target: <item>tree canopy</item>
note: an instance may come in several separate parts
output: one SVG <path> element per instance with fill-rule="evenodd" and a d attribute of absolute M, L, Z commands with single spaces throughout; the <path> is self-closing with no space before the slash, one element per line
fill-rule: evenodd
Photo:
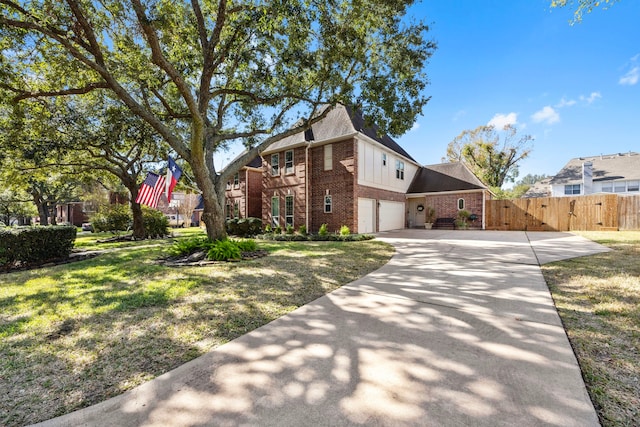
<path fill-rule="evenodd" d="M 82 96 L 95 91 L 108 91 L 160 135 L 191 167 L 204 200 L 204 220 L 210 238 L 224 237 L 224 184 L 242 167 L 273 143 L 318 121 L 337 103 L 352 104 L 389 134 L 398 135 L 409 129 L 429 98 L 423 93 L 427 80 L 424 67 L 436 46 L 426 38 L 428 26 L 405 17 L 412 0 L 359 1 L 297 0 L 266 2 L 247 0 L 203 0 L 179 1 L 105 0 L 98 2 L 86 0 L 36 1 L 3 0 L 0 5 L 0 87 L 11 95 L 14 102 L 43 97 Z M 237 140 L 244 140 L 248 150 L 220 172 L 215 169 L 213 156 Z"/>
<path fill-rule="evenodd" d="M 606 9 L 620 0 L 551 0 L 551 8 L 562 7 L 568 7 L 575 8 L 573 23 L 582 21 L 582 15 L 591 13 L 596 8 L 601 7 Z"/>
<path fill-rule="evenodd" d="M 518 175 L 518 163 L 529 155 L 531 151 L 530 142 L 534 139 L 528 135 L 518 137 L 516 127 L 507 124 L 501 131 L 496 130 L 494 126 L 480 126 L 472 130 L 465 130 L 447 145 L 447 159 L 451 162 L 460 161 L 467 165 L 476 176 L 489 187 L 500 187 L 506 182 L 514 182 Z"/>

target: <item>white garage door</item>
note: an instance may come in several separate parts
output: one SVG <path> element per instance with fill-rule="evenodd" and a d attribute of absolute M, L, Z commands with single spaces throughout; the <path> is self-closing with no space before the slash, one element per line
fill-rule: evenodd
<path fill-rule="evenodd" d="M 405 203 L 401 202 L 385 201 L 380 201 L 379 222 L 379 231 L 395 230 L 404 228 L 405 220 Z"/>
<path fill-rule="evenodd" d="M 358 198 L 358 233 L 371 233 L 375 232 L 375 205 L 376 201 L 374 199 L 362 198 Z"/>

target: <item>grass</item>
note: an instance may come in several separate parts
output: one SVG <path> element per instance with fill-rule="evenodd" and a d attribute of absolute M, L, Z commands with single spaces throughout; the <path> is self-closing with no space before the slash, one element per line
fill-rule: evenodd
<path fill-rule="evenodd" d="M 557 308 L 581 367 L 588 391 L 603 426 L 637 426 L 640 419 L 640 232 L 580 232 L 581 235 L 611 248 L 611 252 L 549 264 L 542 267 L 543 273 L 551 291 Z"/>
<path fill-rule="evenodd" d="M 0 379 L 3 391 L 0 395 L 0 425 L 13 426 L 38 422 L 99 402 L 130 389 L 289 312 L 385 264 L 393 253 L 393 248 L 381 242 L 258 242 L 259 248 L 269 251 L 268 257 L 237 263 L 223 263 L 202 267 L 166 267 L 155 261 L 166 254 L 170 244 L 169 239 L 111 244 L 95 244 L 97 234 L 81 234 L 77 244 L 84 249 L 117 249 L 85 261 L 0 275 Z M 174 231 L 179 234 L 193 236 L 203 232 L 194 229 Z"/>

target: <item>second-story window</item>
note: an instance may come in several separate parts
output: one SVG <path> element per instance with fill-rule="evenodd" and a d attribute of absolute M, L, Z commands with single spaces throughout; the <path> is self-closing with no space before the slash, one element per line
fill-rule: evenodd
<path fill-rule="evenodd" d="M 386 153 L 382 153 L 382 165 L 385 166 L 387 165 L 387 157 Z"/>
<path fill-rule="evenodd" d="M 271 157 L 271 175 L 274 176 L 278 176 L 279 174 L 279 154 L 272 154 Z"/>
<path fill-rule="evenodd" d="M 324 145 L 324 169 L 325 171 L 334 169 L 333 168 L 333 159 L 332 148 L 332 144 L 326 144 L 328 145 Z"/>
<path fill-rule="evenodd" d="M 239 173 L 236 173 L 234 176 L 234 184 L 233 182 L 234 188 L 239 188 Z"/>
<path fill-rule="evenodd" d="M 404 180 L 404 169 L 405 167 L 404 162 L 397 160 L 396 161 L 396 178 L 402 180 Z"/>
<path fill-rule="evenodd" d="M 294 173 L 294 154 L 293 150 L 289 150 L 285 152 L 285 174 L 290 174 Z"/>

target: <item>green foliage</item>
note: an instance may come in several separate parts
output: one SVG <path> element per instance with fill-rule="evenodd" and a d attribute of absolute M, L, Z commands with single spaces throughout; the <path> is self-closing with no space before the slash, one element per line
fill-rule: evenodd
<path fill-rule="evenodd" d="M 144 229 L 145 231 L 145 236 L 149 238 L 158 238 L 170 235 L 168 219 L 163 213 L 155 209 L 144 207 L 142 209 Z"/>
<path fill-rule="evenodd" d="M 412 126 L 429 99 L 424 89 L 428 81 L 425 66 L 437 46 L 427 38 L 428 25 L 408 16 L 413 1 L 308 2 L 300 0 L 230 4 L 223 14 L 213 3 L 201 1 L 183 2 L 160 1 L 142 2 L 133 14 L 129 2 L 116 0 L 103 2 L 46 2 L 4 2 L 3 7 L 3 47 L 1 59 L 5 97 L 16 101 L 39 97 L 68 100 L 104 94 L 128 107 L 128 116 L 142 121 L 179 153 L 189 153 L 188 160 L 199 185 L 208 187 L 204 194 L 209 238 L 216 239 L 225 235 L 224 220 L 208 211 L 222 195 L 217 180 L 225 182 L 257 154 L 279 139 L 273 129 L 284 131 L 300 117 L 296 131 L 322 118 L 318 108 L 325 105 L 333 107 L 340 103 L 357 106 L 369 122 L 380 126 L 380 131 L 393 135 L 401 135 Z M 206 170 L 222 148 L 243 136 L 249 152 L 230 163 L 217 177 Z M 122 131 L 119 120 L 109 120 L 115 131 Z M 147 136 L 145 126 L 135 127 Z M 106 149 L 112 148 L 110 142 L 104 141 Z"/>
<path fill-rule="evenodd" d="M 280 226 L 276 226 L 273 230 L 273 233 L 276 234 L 282 234 L 282 228 Z"/>
<path fill-rule="evenodd" d="M 170 255 L 175 256 L 179 256 L 188 255 L 200 250 L 208 249 L 208 247 L 211 243 L 207 237 L 194 237 L 192 238 L 179 240 L 173 243 L 169 250 Z"/>
<path fill-rule="evenodd" d="M 18 263 L 38 263 L 53 259 L 67 258 L 70 254 L 73 248 L 77 230 L 75 226 L 50 226 L 46 227 L 36 227 L 5 229 L 0 229 L 0 267 L 8 268 Z"/>
<path fill-rule="evenodd" d="M 235 242 L 227 239 L 228 240 L 221 240 L 215 241 L 207 253 L 207 258 L 211 260 L 220 261 L 238 260 L 241 259 L 242 254 L 241 250 Z"/>
<path fill-rule="evenodd" d="M 285 233 L 290 235 L 294 234 L 295 230 L 293 226 L 294 225 L 287 225 L 285 229 Z"/>
<path fill-rule="evenodd" d="M 425 223 L 434 223 L 436 219 L 436 213 L 435 208 L 431 207 L 432 206 L 427 206 L 425 209 Z"/>
<path fill-rule="evenodd" d="M 255 241 L 256 240 L 245 239 L 247 240 L 234 241 L 234 242 L 239 249 L 243 252 L 251 252 L 256 250 L 257 249 L 257 245 Z"/>
<path fill-rule="evenodd" d="M 462 229 L 467 229 L 468 227 L 468 222 L 471 215 L 470 211 L 464 210 L 460 210 L 457 215 L 457 218 L 455 222 L 456 227 Z"/>
<path fill-rule="evenodd" d="M 228 234 L 237 236 L 242 237 L 249 237 L 254 236 L 260 233 L 262 229 L 262 220 L 259 218 L 250 217 L 248 218 L 240 218 L 242 219 L 234 218 L 226 221 L 226 229 Z"/>
<path fill-rule="evenodd" d="M 132 219 L 131 211 L 127 205 L 115 204 L 111 205 L 105 205 L 100 207 L 99 211 L 90 218 L 93 228 L 95 232 L 109 232 L 117 234 L 128 229 L 131 223 Z"/>
<path fill-rule="evenodd" d="M 328 234 L 328 227 L 326 223 L 325 223 L 320 226 L 318 233 L 319 236 L 327 236 Z"/>
<path fill-rule="evenodd" d="M 299 234 L 304 236 L 307 235 L 307 229 L 306 225 L 301 225 L 298 230 L 298 232 Z"/>
<path fill-rule="evenodd" d="M 273 229 L 271 225 L 269 224 L 267 224 L 264 229 L 264 232 L 267 233 L 273 233 Z"/>
<path fill-rule="evenodd" d="M 345 225 L 342 225 L 339 231 L 339 234 L 342 236 L 347 236 L 351 234 L 349 227 Z"/>
<path fill-rule="evenodd" d="M 588 14 L 592 12 L 594 8 L 602 7 L 605 10 L 620 0 L 551 0 L 550 5 L 552 8 L 559 7 L 564 7 L 568 5 L 576 8 L 574 12 L 574 19 L 570 21 L 571 25 L 581 22 L 584 14 Z"/>

